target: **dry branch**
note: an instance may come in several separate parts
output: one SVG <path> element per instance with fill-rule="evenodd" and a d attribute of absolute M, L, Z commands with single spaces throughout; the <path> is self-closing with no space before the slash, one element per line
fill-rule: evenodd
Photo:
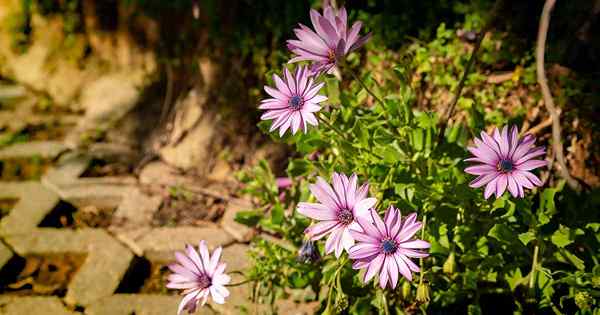
<path fill-rule="evenodd" d="M 552 145 L 558 167 L 558 172 L 567 182 L 570 187 L 575 190 L 579 190 L 580 186 L 578 182 L 570 174 L 566 166 L 563 148 L 561 138 L 561 130 L 559 114 L 554 103 L 550 92 L 544 67 L 545 47 L 551 12 L 555 4 L 556 0 L 546 0 L 542 12 L 539 25 L 536 52 L 536 61 L 537 79 L 542 91 L 545 106 L 552 118 Z"/>

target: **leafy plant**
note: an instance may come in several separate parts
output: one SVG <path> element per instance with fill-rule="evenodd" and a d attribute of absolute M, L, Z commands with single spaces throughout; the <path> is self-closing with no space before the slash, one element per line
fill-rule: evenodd
<path fill-rule="evenodd" d="M 499 126 L 517 121 L 514 116 L 484 112 L 484 103 L 491 103 L 514 86 L 514 79 L 497 87 L 487 87 L 480 71 L 470 74 L 467 83 L 471 89 L 458 105 L 466 118 L 453 123 L 438 142 L 440 115 L 420 103 L 417 90 L 421 83 L 412 74 L 430 81 L 431 85 L 453 90 L 466 62 L 464 45 L 452 35 L 456 32 L 441 25 L 436 38 L 429 44 L 415 43 L 410 49 L 414 57 L 408 65 L 389 55 L 373 53 L 365 60 L 353 53 L 341 67 L 341 81 L 332 77 L 320 77 L 326 84 L 327 104 L 319 113 L 320 124 L 306 133 L 285 136 L 282 141 L 294 145 L 300 157 L 290 158 L 286 172 L 294 185 L 284 194 L 276 185 L 276 178 L 265 162 L 239 176 L 249 193 L 258 201 L 258 209 L 238 214 L 237 221 L 257 228 L 269 237 L 255 239 L 252 257 L 254 263 L 248 277 L 257 283 L 256 299 L 272 303 L 290 290 L 309 287 L 321 303 L 321 313 L 378 314 L 411 314 L 418 311 L 444 314 L 523 313 L 590 314 L 600 294 L 598 281 L 600 245 L 597 192 L 579 193 L 568 190 L 563 183 L 534 189 L 519 199 L 506 194 L 495 200 L 485 200 L 481 192 L 467 186 L 472 177 L 464 172 L 468 141 L 491 123 Z M 313 200 L 308 188 L 320 176 L 328 179 L 333 172 L 356 173 L 370 184 L 370 194 L 379 200 L 378 210 L 394 205 L 404 213 L 417 212 L 424 225 L 421 237 L 431 243 L 430 257 L 421 260 L 421 272 L 414 282 L 403 279 L 396 290 L 382 290 L 370 283 L 363 283 L 357 271 L 352 269 L 346 254 L 339 258 L 325 254 L 322 242 L 316 242 L 322 260 L 298 262 L 295 258 L 305 239 L 304 230 L 311 223 L 296 211 L 298 203 Z M 523 66 L 514 75 L 526 84 L 533 84 L 530 65 L 527 57 L 509 61 Z M 489 38 L 485 40 L 482 62 L 490 65 L 507 56 L 495 52 Z M 262 121 L 258 126 L 267 133 L 271 123 Z M 348 80 L 360 69 L 356 79 Z M 373 45 L 369 51 L 376 51 L 380 48 Z M 401 62 L 391 67 L 390 62 Z"/>

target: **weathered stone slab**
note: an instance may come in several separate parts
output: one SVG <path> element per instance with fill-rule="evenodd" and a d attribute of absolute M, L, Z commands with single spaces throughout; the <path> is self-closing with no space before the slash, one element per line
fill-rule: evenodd
<path fill-rule="evenodd" d="M 58 297 L 44 297 L 30 296 L 26 297 L 10 296 L 0 296 L 0 315 L 27 315 L 31 314 L 40 315 L 71 315 L 80 314 L 80 313 L 71 311 L 66 308 Z"/>
<path fill-rule="evenodd" d="M 144 251 L 144 255 L 151 261 L 160 262 L 169 262 L 173 260 L 174 252 L 183 250 L 186 244 L 191 244 L 195 246 L 202 240 L 205 240 L 211 250 L 219 246 L 224 246 L 233 242 L 234 240 L 229 234 L 216 226 L 208 226 L 204 227 L 190 227 L 160 228 L 154 229 L 140 238 L 137 244 Z"/>
<path fill-rule="evenodd" d="M 0 149 L 0 159 L 23 159 L 35 157 L 40 157 L 46 159 L 53 159 L 66 149 L 66 147 L 62 142 L 54 141 L 29 141 L 31 142 L 17 143 L 4 148 Z"/>
<path fill-rule="evenodd" d="M 22 256 L 72 253 L 77 254 L 88 254 L 84 262 L 69 284 L 65 300 L 70 305 L 87 305 L 101 298 L 113 294 L 126 272 L 134 255 L 104 231 L 99 229 L 61 230 L 50 228 L 39 228 L 24 234 L 11 235 L 6 238 L 6 242 L 11 245 L 18 254 Z"/>
<path fill-rule="evenodd" d="M 37 182 L 0 182 L 0 198 L 17 198 L 19 200 L 9 214 L 0 221 L 0 234 L 4 235 L 11 234 L 24 233 L 36 227 L 44 218 L 59 202 L 59 197 L 54 193 Z"/>
<path fill-rule="evenodd" d="M 48 170 L 41 180 L 42 184 L 54 191 L 58 191 L 60 186 L 74 181 L 87 169 L 91 161 L 90 157 L 80 154 L 75 153 L 69 154 L 62 157 L 56 166 Z"/>
<path fill-rule="evenodd" d="M 235 221 L 236 214 L 242 211 L 246 211 L 252 209 L 253 205 L 248 201 L 240 199 L 233 199 L 229 201 L 229 202 L 222 219 L 221 218 L 220 224 L 224 230 L 233 236 L 237 241 L 242 242 L 247 242 L 251 239 L 254 234 L 254 230 L 247 226 L 239 223 Z"/>
<path fill-rule="evenodd" d="M 13 254 L 11 250 L 5 245 L 1 242 L 0 243 L 0 270 L 13 256 Z"/>
<path fill-rule="evenodd" d="M 135 188 L 136 179 L 132 177 L 104 177 L 100 178 L 80 178 L 72 182 L 54 186 L 54 188 L 61 199 L 66 201 L 79 208 L 92 205 L 100 209 L 113 209 L 117 208 L 123 199 L 123 196 L 131 193 Z"/>
<path fill-rule="evenodd" d="M 179 175 L 177 169 L 163 162 L 158 161 L 149 163 L 142 169 L 139 175 L 139 180 L 141 184 L 151 185 L 175 186 L 180 185 L 189 185 L 194 183 L 190 179 L 183 176 Z"/>
<path fill-rule="evenodd" d="M 140 315 L 159 315 L 176 314 L 181 297 L 176 296 L 141 294 L 117 294 L 112 296 L 101 299 L 87 307 L 85 311 L 85 315 L 129 315 L 133 314 Z M 207 308 L 204 308 L 196 314 L 216 314 Z"/>
<path fill-rule="evenodd" d="M 131 189 L 131 193 L 124 195 L 121 203 L 120 203 L 113 216 L 113 221 L 126 230 L 127 227 L 134 228 L 144 226 L 148 226 L 151 224 L 153 216 L 160 206 L 162 202 L 161 196 L 150 196 L 145 194 L 139 189 Z"/>

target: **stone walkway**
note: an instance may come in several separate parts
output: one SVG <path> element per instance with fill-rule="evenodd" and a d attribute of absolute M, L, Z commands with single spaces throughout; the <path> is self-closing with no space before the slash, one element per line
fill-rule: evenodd
<path fill-rule="evenodd" d="M 138 279 L 141 273 L 136 269 L 140 261 L 148 263 L 153 266 L 164 266 L 173 260 L 173 252 L 183 249 L 185 243 L 196 244 L 204 238 L 211 247 L 224 246 L 223 259 L 228 265 L 228 270 L 242 270 L 247 267 L 248 243 L 253 231 L 233 221 L 236 211 L 248 209 L 252 206 L 243 200 L 228 200 L 224 216 L 216 223 L 207 223 L 201 226 L 176 227 L 152 227 L 151 222 L 153 215 L 161 206 L 162 197 L 147 195 L 143 187 L 147 185 L 173 185 L 178 179 L 176 175 L 168 176 L 168 166 L 159 162 L 151 163 L 142 170 L 139 178 L 128 176 L 106 177 L 81 177 L 95 157 L 120 154 L 118 150 L 112 150 L 110 145 L 95 144 L 85 153 L 66 153 L 62 143 L 49 141 L 16 144 L 0 150 L 0 161 L 32 159 L 56 160 L 38 181 L 0 182 L 0 200 L 17 200 L 15 204 L 0 221 L 0 270 L 6 270 L 13 260 L 31 257 L 78 255 L 85 258 L 68 283 L 64 296 L 27 296 L 8 293 L 0 296 L 0 314 L 53 314 L 126 315 L 175 314 L 180 298 L 175 292 L 144 294 L 137 292 L 121 292 L 120 288 L 132 287 L 131 281 L 145 281 Z M 118 223 L 105 228 L 57 228 L 41 224 L 62 203 L 68 203 L 81 211 L 81 207 L 94 207 L 98 209 L 116 209 L 111 220 Z M 203 308 L 200 314 L 240 314 L 240 306 L 249 310 L 249 286 L 232 288 L 232 295 L 224 306 L 214 305 L 210 308 Z M 233 283 L 242 280 L 234 276 Z"/>

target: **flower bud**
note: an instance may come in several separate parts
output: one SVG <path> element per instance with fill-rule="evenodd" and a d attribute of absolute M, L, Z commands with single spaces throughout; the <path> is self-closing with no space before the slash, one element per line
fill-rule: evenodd
<path fill-rule="evenodd" d="M 417 289 L 417 293 L 416 297 L 417 301 L 418 301 L 422 303 L 426 303 L 430 301 L 430 292 L 431 290 L 428 283 L 422 282 L 418 285 Z"/>
<path fill-rule="evenodd" d="M 600 288 L 600 276 L 593 276 L 592 279 L 592 284 L 594 288 Z"/>
<path fill-rule="evenodd" d="M 409 281 L 404 281 L 401 289 L 401 293 L 404 300 L 408 300 L 410 299 L 411 291 L 411 285 Z"/>
<path fill-rule="evenodd" d="M 305 238 L 298 252 L 297 258 L 297 261 L 304 263 L 312 263 L 317 261 L 320 259 L 320 255 L 318 250 L 315 245 L 314 243 L 309 237 Z"/>
<path fill-rule="evenodd" d="M 456 269 L 455 257 L 455 253 L 453 252 L 452 251 L 445 262 L 444 261 L 443 268 L 443 272 L 449 275 L 455 274 L 454 273 Z"/>
<path fill-rule="evenodd" d="M 590 309 L 590 305 L 592 301 L 592 297 L 591 296 L 588 292 L 585 292 L 581 291 L 583 292 L 578 292 L 575 296 L 575 304 L 582 310 L 588 310 Z"/>
<path fill-rule="evenodd" d="M 335 306 L 336 311 L 338 314 L 343 312 L 349 305 L 347 296 L 344 294 L 338 294 L 336 301 Z"/>

